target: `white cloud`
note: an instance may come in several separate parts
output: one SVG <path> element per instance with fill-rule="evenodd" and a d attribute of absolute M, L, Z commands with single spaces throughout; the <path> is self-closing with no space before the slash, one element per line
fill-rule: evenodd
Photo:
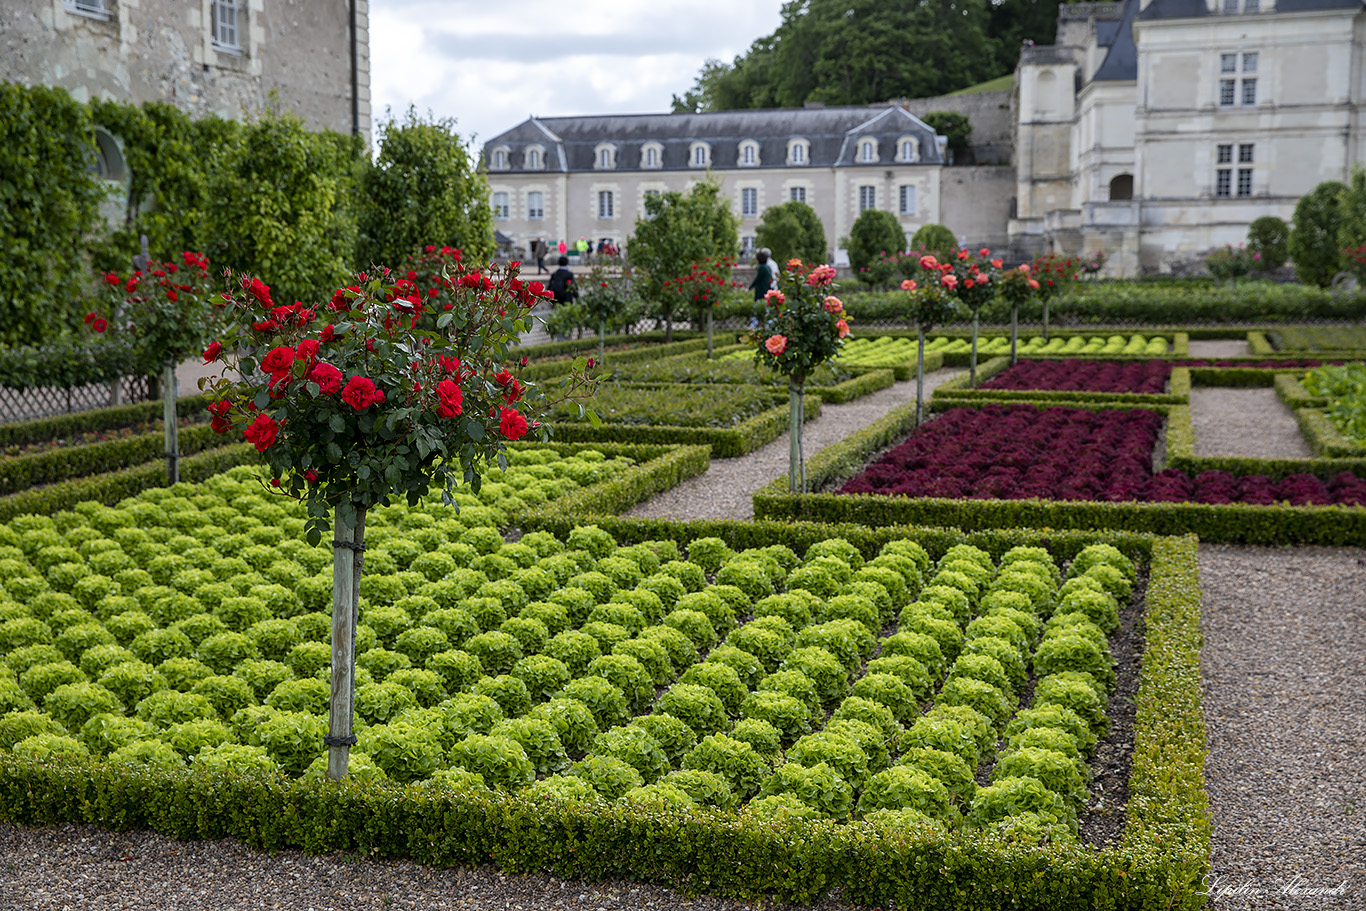
<path fill-rule="evenodd" d="M 399 115 L 413 104 L 421 115 L 456 118 L 460 133 L 481 143 L 534 114 L 541 116 L 668 111 L 672 95 L 688 90 L 704 60 L 713 56 L 728 61 L 779 25 L 782 0 L 636 0 L 561 2 L 533 0 L 494 4 L 469 0 L 371 0 L 370 11 L 372 119 L 382 121 L 386 105 Z"/>

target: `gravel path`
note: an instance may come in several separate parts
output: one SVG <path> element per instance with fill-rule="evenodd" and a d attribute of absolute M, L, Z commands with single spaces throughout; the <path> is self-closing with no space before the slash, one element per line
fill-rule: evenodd
<path fill-rule="evenodd" d="M 1363 656 L 1366 652 L 1366 549 L 1306 547 L 1296 549 L 1201 545 L 1199 557 L 1203 603 L 1202 667 L 1209 753 L 1205 770 L 1213 817 L 1213 882 L 1233 892 L 1217 897 L 1212 906 L 1222 909 L 1309 908 L 1366 909 L 1366 704 L 1363 700 Z M 1309 896 L 1285 891 L 1287 887 L 1335 889 L 1345 882 L 1344 894 Z"/>
<path fill-rule="evenodd" d="M 1195 437 L 1195 455 L 1200 456 L 1243 456 L 1261 458 L 1312 458 L 1312 451 L 1300 432 L 1292 413 L 1269 388 L 1194 387 L 1191 391 L 1190 408 Z"/>
<path fill-rule="evenodd" d="M 1251 352 L 1246 340 L 1211 339 L 1209 340 L 1190 340 L 1189 345 L 1189 353 L 1192 358 L 1218 358 L 1250 356 Z"/>
<path fill-rule="evenodd" d="M 569 882 L 542 875 L 504 875 L 491 868 L 434 869 L 407 862 L 366 861 L 350 855 L 310 856 L 294 850 L 271 855 L 231 840 L 181 842 L 147 831 L 116 833 L 81 824 L 19 829 L 0 822 L 0 911 L 237 911 L 275 909 L 294 911 L 403 911 L 700 911 L 746 911 L 792 908 L 776 904 L 753 905 L 708 897 L 691 900 L 672 890 L 632 882 Z M 807 911 L 838 911 L 847 907 L 829 899 L 803 907 Z"/>
<path fill-rule="evenodd" d="M 786 472 L 789 464 L 789 434 L 785 434 L 746 456 L 727 459 L 713 459 L 707 472 L 634 507 L 624 515 L 632 517 L 686 519 L 749 519 L 753 517 L 752 493 Z M 910 380 L 842 405 L 823 405 L 820 417 L 803 425 L 803 447 L 806 458 L 879 419 L 892 409 L 915 399 L 916 383 Z M 931 391 L 941 383 L 963 372 L 957 369 L 942 369 L 925 374 L 926 406 Z"/>

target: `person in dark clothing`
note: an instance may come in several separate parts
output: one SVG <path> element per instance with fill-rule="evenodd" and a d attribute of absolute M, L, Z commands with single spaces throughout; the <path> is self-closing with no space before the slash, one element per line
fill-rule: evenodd
<path fill-rule="evenodd" d="M 537 264 L 538 274 L 545 273 L 545 258 L 548 252 L 548 246 L 542 238 L 537 238 L 532 245 L 532 254 Z"/>
<path fill-rule="evenodd" d="M 755 302 L 762 303 L 765 295 L 773 286 L 774 272 L 769 262 L 770 251 L 766 248 L 758 251 L 757 256 L 757 265 L 755 277 L 750 287 L 752 289 Z"/>
<path fill-rule="evenodd" d="M 555 303 L 569 303 L 577 299 L 578 293 L 573 274 L 568 268 L 569 258 L 563 255 L 558 258 L 558 268 L 551 276 L 547 286 L 554 296 Z"/>

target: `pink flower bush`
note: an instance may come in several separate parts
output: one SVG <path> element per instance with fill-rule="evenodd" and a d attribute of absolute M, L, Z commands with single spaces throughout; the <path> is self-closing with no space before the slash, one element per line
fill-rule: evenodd
<path fill-rule="evenodd" d="M 777 356 L 785 352 L 787 345 L 787 338 L 782 335 L 773 335 L 768 338 L 765 343 L 766 350 L 772 355 Z"/>

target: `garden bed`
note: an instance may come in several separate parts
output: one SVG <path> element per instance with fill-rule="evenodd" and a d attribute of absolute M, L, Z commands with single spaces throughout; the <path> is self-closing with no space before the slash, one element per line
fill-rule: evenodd
<path fill-rule="evenodd" d="M 570 442 L 611 442 L 710 446 L 713 458 L 734 458 L 754 450 L 788 431 L 790 419 L 787 395 L 774 389 L 727 384 L 692 384 L 655 385 L 606 383 L 588 404 L 603 422 L 596 427 L 585 419 L 568 420 L 577 410 L 573 402 L 552 417 L 551 430 L 555 439 Z M 822 399 L 812 394 L 803 398 L 804 420 L 812 420 L 820 415 Z"/>
<path fill-rule="evenodd" d="M 955 907 L 970 893 L 973 907 L 1090 908 L 1104 897 L 1130 907 L 1197 907 L 1209 853 L 1203 791 L 1194 542 L 1119 535 L 997 533 L 605 520 L 597 530 L 564 513 L 526 513 L 506 540 L 482 522 L 525 486 L 487 483 L 492 506 L 468 506 L 458 520 L 400 506 L 374 511 L 361 623 L 360 741 L 351 779 L 339 788 L 302 772 L 319 764 L 311 705 L 326 694 L 300 672 L 268 688 L 272 657 L 242 658 L 233 646 L 273 650 L 287 669 L 307 671 L 312 638 L 290 646 L 289 620 L 245 627 L 252 635 L 212 632 L 207 618 L 245 623 L 243 595 L 176 621 L 198 659 L 169 659 L 166 670 L 190 690 L 150 693 L 135 713 L 152 728 L 113 722 L 59 684 L 43 701 L 72 727 L 86 713 L 79 736 L 133 764 L 74 757 L 71 735 L 16 739 L 0 757 L 0 817 L 28 824 L 79 818 L 108 826 L 147 825 L 177 837 L 237 837 L 264 847 L 290 845 L 441 864 L 494 862 L 507 871 L 546 869 L 567 877 L 631 876 L 695 891 L 805 901 L 832 888 L 856 904 Z M 1071 820 L 1082 798 L 1065 744 L 1093 741 L 1113 667 L 1099 646 L 1138 570 L 1148 568 L 1147 637 L 1133 727 L 1133 766 L 1123 832 L 1076 841 Z M 180 531 L 286 523 L 230 474 L 189 497 L 170 490 L 129 506 L 149 529 L 153 506 Z M 133 685 L 118 649 L 170 648 L 175 637 L 142 632 L 123 645 L 95 646 L 90 623 L 50 598 L 36 606 L 61 627 L 58 644 L 117 686 Z M 85 511 L 72 518 L 25 522 L 14 540 L 33 549 L 50 533 L 89 549 L 117 512 Z M 521 568 L 500 585 L 501 602 L 476 593 L 427 611 L 431 624 L 403 625 L 402 615 L 504 559 Z M 497 622 L 516 585 L 535 585 L 538 574 L 579 573 L 549 601 L 527 601 L 518 622 Z M 280 562 L 324 566 L 309 550 L 277 544 L 238 551 L 280 579 L 305 577 Z M 1033 687 L 1030 707 L 1002 702 L 1002 674 L 1030 658 L 1053 682 Z M 996 731 L 1008 732 L 1019 748 L 995 761 L 997 784 L 979 791 L 956 770 L 998 747 Z M 510 675 L 464 678 L 469 663 L 435 641 L 464 631 L 463 654 Z M 237 673 L 268 706 L 243 705 L 226 724 L 209 711 L 245 697 Z M 58 680 L 34 664 L 16 676 L 24 697 Z M 149 591 L 153 611 L 169 620 L 187 602 Z M 324 594 L 312 581 L 295 586 L 302 610 Z M 563 626 L 531 661 L 513 655 L 550 635 L 550 622 Z M 556 692 L 558 667 L 572 662 L 580 676 Z M 432 582 L 441 557 L 471 561 Z M 589 642 L 612 643 L 612 660 L 590 657 Z M 246 744 L 212 744 L 222 731 L 245 733 Z M 0 724 L 0 737 L 26 732 L 13 717 Z M 191 682 L 199 658 L 220 672 Z M 528 680 L 537 686 L 536 708 L 523 709 Z M 520 485 L 533 458 L 513 458 Z M 458 682 L 459 693 L 441 702 L 437 688 Z M 655 720 L 628 721 L 653 703 Z M 225 505 L 194 503 L 211 492 Z M 612 730 L 593 739 L 589 723 Z"/>
<path fill-rule="evenodd" d="M 1349 543 L 1366 533 L 1366 510 L 1357 505 L 1283 505 L 1278 497 L 1305 503 L 1322 498 L 1325 480 L 1333 499 L 1358 501 L 1362 482 L 1357 476 L 1341 477 L 1343 466 L 1320 460 L 1251 460 L 1228 458 L 1176 462 L 1183 454 L 1179 419 L 1167 432 L 1168 465 L 1226 473 L 1196 478 L 1204 489 L 1185 491 L 1191 477 L 1152 472 L 1152 443 L 1161 424 L 1158 411 L 1189 414 L 1183 405 L 1135 412 L 1134 424 L 1109 418 L 1101 422 L 1118 448 L 1108 455 L 1090 452 L 1078 472 L 1072 471 L 1076 459 L 1052 459 L 1055 477 L 1025 474 L 1020 482 L 1009 480 L 1039 460 L 1027 452 L 995 474 L 986 466 L 995 452 L 943 457 L 974 472 L 983 488 L 976 498 L 960 499 L 962 483 L 936 479 L 938 496 L 894 496 L 867 493 L 841 494 L 832 492 L 862 471 L 867 462 L 888 447 L 906 439 L 914 426 L 914 406 L 903 406 L 870 427 L 808 460 L 807 477 L 816 493 L 789 494 L 784 479 L 777 479 L 754 495 L 755 518 L 793 518 L 885 524 L 924 524 L 970 527 L 1112 528 L 1168 534 L 1195 533 L 1205 540 L 1235 543 Z M 1212 502 L 1137 502 L 1133 497 L 1170 498 L 1178 494 L 1204 496 Z M 1071 410 L 1085 424 L 1087 411 L 1120 413 L 1100 404 Z M 1266 481 L 1244 483 L 1230 474 L 1268 474 Z M 1269 496 L 1276 505 L 1249 505 L 1227 501 L 1241 497 L 1265 503 Z M 1068 496 L 1083 495 L 1091 500 L 1054 499 L 1065 484 Z M 1009 494 L 1033 495 L 1023 499 L 1000 499 Z M 1088 441 L 1081 440 L 1077 455 L 1079 459 Z M 1245 467 L 1263 468 L 1267 471 L 1237 471 Z"/>
<path fill-rule="evenodd" d="M 605 376 L 621 382 L 636 384 L 677 384 L 698 385 L 727 384 L 753 385 L 786 391 L 786 377 L 755 365 L 752 356 L 753 349 L 745 344 L 715 348 L 713 359 L 695 355 L 682 355 L 646 363 L 610 366 Z M 805 381 L 806 396 L 818 396 L 825 404 L 840 404 L 894 385 L 895 378 L 891 370 L 866 368 L 832 362 L 816 368 Z"/>
<path fill-rule="evenodd" d="M 1009 357 L 995 357 L 978 366 L 978 386 L 971 386 L 968 375 L 961 375 L 945 382 L 935 389 L 935 408 L 952 404 L 1028 402 L 1046 404 L 1091 403 L 1128 404 L 1142 406 L 1180 404 L 1189 402 L 1191 378 L 1188 369 L 1173 366 L 1167 361 L 1106 362 L 1075 360 L 1021 360 L 1012 368 Z M 1135 391 L 1143 386 L 1157 389 L 1153 392 Z M 1138 382 L 1139 375 L 1147 378 L 1145 382 Z"/>

